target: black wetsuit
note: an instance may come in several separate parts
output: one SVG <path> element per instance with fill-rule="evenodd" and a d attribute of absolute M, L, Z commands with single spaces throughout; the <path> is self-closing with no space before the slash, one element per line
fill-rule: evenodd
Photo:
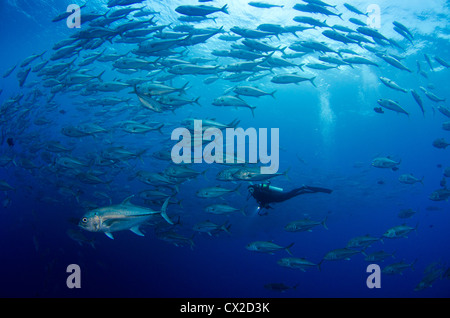
<path fill-rule="evenodd" d="M 268 185 L 270 184 L 260 184 L 258 185 L 253 185 L 248 187 L 251 195 L 255 198 L 258 203 L 260 208 L 271 208 L 269 204 L 274 203 L 283 202 L 296 196 L 303 194 L 320 192 L 329 194 L 332 193 L 332 190 L 324 188 L 305 186 L 291 190 L 286 192 L 279 189 L 275 190 Z"/>

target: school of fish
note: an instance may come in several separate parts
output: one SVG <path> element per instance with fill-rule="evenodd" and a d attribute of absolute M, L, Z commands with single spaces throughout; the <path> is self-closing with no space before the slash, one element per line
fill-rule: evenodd
<path fill-rule="evenodd" d="M 389 21 L 398 38 L 387 37 L 366 23 L 368 13 L 348 3 L 332 5 L 320 0 L 304 0 L 292 7 L 264 2 L 247 2 L 255 10 L 272 10 L 280 16 L 286 9 L 298 15 L 284 25 L 262 23 L 250 29 L 236 25 L 226 29 L 221 23 L 234 11 L 233 3 L 216 6 L 215 0 L 169 8 L 178 15 L 177 20 L 164 24 L 158 22 L 160 13 L 151 9 L 152 1 L 134 0 L 109 0 L 103 12 L 90 11 L 88 2 L 81 6 L 81 27 L 43 52 L 38 52 L 3 70 L 3 81 L 16 77 L 18 89 L 7 96 L 0 90 L 1 155 L 0 168 L 29 171 L 40 183 L 56 190 L 57 198 L 38 191 L 33 195 L 46 203 L 71 202 L 83 210 L 77 229 L 68 229 L 68 236 L 79 243 L 94 246 L 92 239 L 85 237 L 83 232 L 101 232 L 114 239 L 113 233 L 127 230 L 144 237 L 145 229 L 154 228 L 157 238 L 178 246 L 195 247 L 194 240 L 203 235 L 234 235 L 226 215 L 235 214 L 246 217 L 246 202 L 239 206 L 228 203 L 227 197 L 240 196 L 250 182 L 286 175 L 288 171 L 272 176 L 259 175 L 251 164 L 210 167 L 172 164 L 170 130 L 179 126 L 193 130 L 193 119 L 202 119 L 203 128 L 237 128 L 242 115 L 258 120 L 258 99 L 275 98 L 281 85 L 311 85 L 316 89 L 327 72 L 350 68 L 357 72 L 360 67 L 374 68 L 378 74 L 391 68 L 426 78 L 438 68 L 448 69 L 450 65 L 442 56 L 417 55 L 417 72 L 405 60 L 405 52 L 414 45 L 414 31 L 400 22 Z M 316 262 L 294 256 L 291 250 L 295 243 L 284 246 L 271 241 L 250 241 L 245 248 L 251 252 L 289 255 L 276 261 L 279 266 L 302 271 L 315 269 L 324 270 L 323 262 L 351 259 L 355 254 L 362 254 L 367 262 L 381 262 L 395 256 L 383 250 L 368 253 L 367 248 L 384 241 L 405 238 L 419 227 L 402 224 L 391 227 L 377 236 L 365 235 L 353 238 L 346 246 L 331 250 Z M 372 102 L 375 112 L 382 115 L 390 111 L 409 116 L 437 110 L 441 115 L 443 131 L 450 131 L 450 109 L 445 106 L 446 99 L 432 92 L 432 87 L 404 87 L 394 79 L 379 75 L 380 82 L 397 94 L 408 94 L 415 108 L 382 96 Z M 215 118 L 188 118 L 180 122 L 170 122 L 178 108 L 199 107 L 228 107 L 238 114 L 236 119 L 228 123 Z M 450 277 L 448 264 L 432 263 L 414 290 L 424 290 L 438 280 Z M 211 100 L 189 94 L 192 83 L 200 80 L 206 91 L 211 83 L 223 82 L 224 92 Z M 318 226 L 328 230 L 327 219 L 319 220 L 307 218 L 286 223 L 286 232 L 309 232 Z M 5 193 L 2 203 L 4 209 L 12 205 L 8 191 L 24 191 L 20 172 L 16 180 L 0 180 L 0 190 Z M 179 234 L 187 213 L 196 206 L 205 215 L 191 227 L 192 237 Z M 371 162 L 373 168 L 399 170 L 403 160 L 382 154 Z M 192 181 L 199 178 L 210 184 L 195 189 L 195 196 L 187 209 L 177 195 L 186 187 L 196 186 Z M 450 196 L 446 181 L 450 174 L 446 168 L 440 186 L 428 198 L 433 201 L 446 201 Z M 416 260 L 409 262 L 401 260 L 383 268 L 384 274 L 400 274 L 407 269 L 413 269 Z M 423 184 L 427 178 L 406 172 L 399 175 L 398 182 L 409 185 Z M 450 144 L 445 138 L 437 137 L 430 147 L 445 150 Z M 295 288 L 279 283 L 265 285 L 269 289 L 283 292 Z M 414 219 L 416 210 L 400 210 L 399 219 Z M 62 10 L 53 23 L 63 23 L 71 14 Z M 60 95 L 73 100 L 73 107 L 57 102 Z M 135 194 L 129 185 L 138 182 L 143 190 Z M 202 55 L 191 53 L 197 45 L 208 52 Z M 258 87 L 260 81 L 268 82 L 271 89 L 266 91 Z M 213 223 L 214 215 L 222 216 L 222 223 Z M 206 174 L 215 173 L 215 180 L 208 180 Z M 162 163 L 167 164 L 163 170 L 154 171 Z"/>

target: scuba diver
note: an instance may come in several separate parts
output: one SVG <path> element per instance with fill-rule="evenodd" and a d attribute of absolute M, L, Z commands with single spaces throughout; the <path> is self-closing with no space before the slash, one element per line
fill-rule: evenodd
<path fill-rule="evenodd" d="M 251 185 L 248 187 L 249 195 L 247 201 L 250 195 L 254 197 L 258 204 L 258 214 L 261 215 L 260 210 L 265 209 L 271 209 L 270 203 L 276 203 L 283 202 L 301 194 L 315 193 L 319 192 L 331 194 L 332 190 L 324 188 L 305 186 L 288 191 L 284 191 L 283 189 L 271 186 L 270 183 L 262 183 L 264 184 Z"/>

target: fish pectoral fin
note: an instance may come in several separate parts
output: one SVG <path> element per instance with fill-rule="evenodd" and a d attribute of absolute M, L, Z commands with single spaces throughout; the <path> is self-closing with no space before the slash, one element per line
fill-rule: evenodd
<path fill-rule="evenodd" d="M 106 236 L 113 240 L 114 240 L 114 238 L 111 232 L 104 232 Z"/>
<path fill-rule="evenodd" d="M 107 228 L 109 228 L 113 225 L 117 223 L 123 222 L 124 221 L 128 221 L 125 218 L 123 219 L 111 219 L 103 221 L 103 225 Z"/>
<path fill-rule="evenodd" d="M 123 222 L 128 222 L 132 219 L 148 217 L 152 215 L 154 215 L 160 213 L 156 211 L 155 212 L 151 212 L 149 213 L 132 215 L 120 216 L 103 221 L 103 225 L 108 228 L 109 228 L 114 225 Z"/>
<path fill-rule="evenodd" d="M 137 226 L 135 226 L 131 228 L 130 227 L 130 231 L 134 233 L 139 236 L 144 236 L 144 234 L 140 231 L 139 226 L 138 224 Z"/>

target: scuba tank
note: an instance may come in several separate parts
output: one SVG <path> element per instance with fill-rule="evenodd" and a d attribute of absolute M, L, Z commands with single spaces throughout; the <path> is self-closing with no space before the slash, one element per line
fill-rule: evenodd
<path fill-rule="evenodd" d="M 281 192 L 285 191 L 281 188 L 272 186 L 268 183 L 264 184 L 262 184 L 261 187 L 262 189 L 276 192 Z"/>
<path fill-rule="evenodd" d="M 252 185 L 248 187 L 249 191 L 249 193 L 247 197 L 247 201 L 252 195 L 255 196 L 254 194 L 255 192 L 258 194 L 266 192 L 275 192 L 282 193 L 284 190 L 282 188 L 271 186 L 270 183 L 262 183 L 264 184 Z"/>

